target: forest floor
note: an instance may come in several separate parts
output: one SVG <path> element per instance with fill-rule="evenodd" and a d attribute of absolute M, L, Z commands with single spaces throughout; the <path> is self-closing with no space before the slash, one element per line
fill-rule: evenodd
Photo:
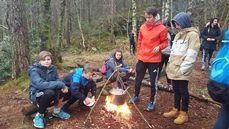
<path fill-rule="evenodd" d="M 210 129 L 212 128 L 217 115 L 219 109 L 218 105 L 207 102 L 202 102 L 191 97 L 190 99 L 189 118 L 189 122 L 182 125 L 177 125 L 173 124 L 174 118 L 165 118 L 162 116 L 163 112 L 170 110 L 173 105 L 173 94 L 171 93 L 159 90 L 157 96 L 157 102 L 156 109 L 152 112 L 145 112 L 146 106 L 149 100 L 150 92 L 149 87 L 143 86 L 141 90 L 140 97 L 140 102 L 136 103 L 137 106 L 151 126 L 157 129 Z M 149 127 L 142 118 L 136 109 L 133 105 L 129 105 L 131 112 L 131 116 L 129 116 L 129 121 L 119 116 L 116 116 L 104 110 L 105 100 L 105 96 L 102 96 L 99 100 L 92 113 L 89 121 L 85 125 L 84 122 L 90 110 L 82 106 L 77 106 L 70 108 L 71 119 L 65 120 L 60 120 L 55 118 L 48 120 L 46 128 L 49 129 L 68 129 L 87 128 L 110 129 L 125 129 L 129 128 L 138 129 L 144 129 Z M 17 87 L 18 86 L 10 86 L 9 90 L 5 91 L 4 88 L 0 87 L 0 129 L 27 129 L 34 128 L 32 122 L 32 116 L 25 116 L 21 113 L 22 105 L 29 103 L 28 99 L 28 92 L 25 88 L 21 93 Z M 189 85 L 189 89 L 192 93 L 203 96 L 208 98 L 207 90 L 206 89 L 209 76 L 208 71 L 200 71 L 200 59 L 195 63 L 195 68 L 191 77 Z M 76 66 L 76 62 L 89 62 L 99 67 L 101 66 L 102 62 L 110 53 L 91 54 L 87 54 L 73 55 L 69 53 L 63 55 L 64 65 L 69 66 Z M 133 56 L 130 56 L 128 52 L 125 52 L 124 55 L 126 63 L 130 65 L 134 66 L 135 60 Z M 129 88 L 128 90 L 132 95 L 134 91 L 134 82 L 129 80 Z M 66 76 L 66 71 L 60 70 L 60 77 Z M 160 82 L 165 84 L 165 77 L 161 77 Z"/>

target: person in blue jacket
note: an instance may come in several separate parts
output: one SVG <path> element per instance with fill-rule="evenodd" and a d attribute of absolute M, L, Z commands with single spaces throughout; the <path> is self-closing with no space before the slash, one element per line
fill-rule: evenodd
<path fill-rule="evenodd" d="M 73 72 L 68 74 L 64 79 L 65 84 L 70 86 L 70 97 L 61 109 L 64 111 L 68 111 L 69 107 L 78 100 L 81 104 L 83 102 L 86 106 L 90 104 L 91 102 L 91 98 L 95 99 L 96 93 L 96 84 L 93 80 L 92 78 L 94 73 L 94 69 L 92 65 L 88 64 L 87 64 L 83 67 L 85 68 L 76 68 Z"/>
<path fill-rule="evenodd" d="M 213 64 L 213 67 L 210 76 L 211 81 L 208 82 L 210 83 L 208 84 L 217 86 L 219 88 L 214 88 L 219 90 L 214 92 L 217 93 L 215 94 L 220 93 L 220 97 L 222 102 L 221 108 L 218 114 L 218 116 L 214 126 L 213 129 L 229 129 L 229 82 L 228 75 L 229 75 L 227 70 L 229 69 L 229 54 L 228 50 L 229 46 L 229 28 L 227 28 L 226 32 L 225 30 L 223 41 L 222 39 L 223 46 L 219 51 L 214 62 L 217 64 Z M 221 63 L 220 61 L 221 59 Z M 218 60 L 218 64 L 217 62 Z"/>
<path fill-rule="evenodd" d="M 123 60 L 123 55 L 121 50 L 116 50 L 114 54 L 110 57 L 106 64 L 106 68 L 107 70 L 105 74 L 106 78 L 109 78 L 116 69 L 118 69 L 119 72 L 122 73 L 122 77 L 121 77 L 123 82 L 126 82 L 129 78 L 133 72 L 133 69 L 128 67 L 128 65 L 127 67 Z M 118 72 L 114 73 L 112 77 L 110 78 L 110 82 L 115 82 L 117 79 L 118 73 L 116 73 Z M 115 83 L 118 84 L 114 87 L 118 88 L 121 88 L 120 83 Z"/>
<path fill-rule="evenodd" d="M 46 110 L 50 105 L 53 100 L 54 104 L 54 111 L 53 115 L 62 119 L 67 119 L 71 116 L 58 108 L 58 95 L 60 90 L 64 93 L 68 93 L 68 89 L 65 85 L 59 78 L 57 72 L 56 66 L 52 65 L 52 56 L 50 52 L 46 51 L 43 51 L 39 53 L 38 58 L 38 62 L 34 63 L 33 65 L 29 67 L 28 72 L 30 80 L 29 88 L 30 94 L 30 100 L 35 104 L 37 104 L 38 108 L 38 112 L 34 118 L 33 121 L 35 127 L 38 128 L 44 128 L 44 115 L 46 111 Z"/>

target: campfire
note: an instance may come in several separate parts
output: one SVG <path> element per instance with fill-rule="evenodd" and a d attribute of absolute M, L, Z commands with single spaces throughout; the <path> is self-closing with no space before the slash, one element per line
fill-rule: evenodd
<path fill-rule="evenodd" d="M 129 107 L 126 102 L 124 104 L 120 105 L 113 103 L 114 101 L 114 97 L 110 96 L 106 96 L 106 101 L 105 110 L 112 113 L 117 116 L 122 118 L 126 120 L 129 120 L 131 117 L 131 112 L 129 108 Z"/>

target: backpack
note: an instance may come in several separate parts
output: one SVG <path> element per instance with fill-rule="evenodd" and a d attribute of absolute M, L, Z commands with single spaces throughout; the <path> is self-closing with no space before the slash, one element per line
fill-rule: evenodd
<path fill-rule="evenodd" d="M 225 42 L 223 46 L 219 51 L 214 61 L 213 62 L 210 77 L 210 79 L 208 83 L 208 92 L 210 96 L 213 100 L 223 104 L 229 104 L 229 71 L 228 73 L 229 67 L 229 39 L 227 42 L 225 39 Z M 229 31 L 226 32 L 226 33 L 228 32 L 229 35 Z"/>
<path fill-rule="evenodd" d="M 100 72 L 103 74 L 105 74 L 107 72 L 107 68 L 106 65 L 109 59 L 105 59 L 107 60 L 104 60 L 103 64 L 102 64 Z"/>

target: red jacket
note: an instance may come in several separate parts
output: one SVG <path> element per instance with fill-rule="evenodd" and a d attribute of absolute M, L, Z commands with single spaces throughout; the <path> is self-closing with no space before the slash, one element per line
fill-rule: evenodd
<path fill-rule="evenodd" d="M 151 63 L 161 62 L 161 50 L 167 47 L 168 43 L 168 41 L 167 37 L 168 31 L 166 27 L 159 22 L 155 22 L 157 23 L 150 24 L 146 24 L 146 23 L 141 26 L 138 39 L 137 55 L 137 59 L 142 61 L 145 62 L 153 62 Z M 159 52 L 158 53 L 154 53 L 154 48 L 156 47 L 159 46 L 160 48 Z"/>

